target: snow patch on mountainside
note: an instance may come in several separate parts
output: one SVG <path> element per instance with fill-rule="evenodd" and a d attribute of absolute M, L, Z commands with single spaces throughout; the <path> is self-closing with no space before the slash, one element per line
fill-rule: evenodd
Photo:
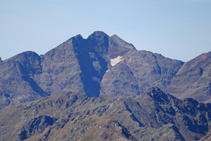
<path fill-rule="evenodd" d="M 115 66 L 117 64 L 121 61 L 123 56 L 118 56 L 117 58 L 111 59 L 110 60 L 111 66 Z"/>

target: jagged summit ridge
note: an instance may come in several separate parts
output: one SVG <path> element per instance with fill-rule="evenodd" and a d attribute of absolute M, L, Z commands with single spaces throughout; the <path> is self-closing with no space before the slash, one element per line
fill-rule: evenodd
<path fill-rule="evenodd" d="M 149 88 L 143 95 L 143 96 L 146 95 L 150 96 L 150 98 L 151 98 L 155 101 L 157 101 L 161 103 L 169 103 L 169 100 L 167 94 L 165 94 L 162 90 L 157 87 L 151 87 L 153 88 Z"/>
<path fill-rule="evenodd" d="M 119 44 L 121 46 L 126 46 L 126 48 L 134 49 L 136 48 L 132 45 L 134 44 L 128 43 L 125 42 L 125 41 L 115 34 L 111 36 L 111 40 L 112 39 L 118 43 L 116 44 Z"/>
<path fill-rule="evenodd" d="M 91 34 L 86 40 L 80 35 L 71 38 L 44 54 L 40 56 L 34 52 L 24 52 L 10 58 L 1 63 L 0 70 L 0 77 L 1 75 L 0 84 L 0 100 L 0 108 L 13 104 L 17 104 L 22 102 L 29 101 L 41 98 L 43 96 L 53 95 L 56 94 L 70 92 L 68 91 L 85 93 L 91 97 L 98 97 L 100 92 L 100 84 L 103 76 L 110 67 L 113 67 L 110 64 L 110 59 L 114 57 L 123 55 L 132 49 L 126 48 L 127 43 L 121 40 L 121 46 L 113 39 L 103 32 L 98 31 Z"/>

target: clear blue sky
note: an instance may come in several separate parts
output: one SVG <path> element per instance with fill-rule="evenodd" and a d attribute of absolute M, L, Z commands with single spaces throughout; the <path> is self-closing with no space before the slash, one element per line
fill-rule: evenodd
<path fill-rule="evenodd" d="M 85 39 L 93 32 L 98 30 L 103 31 L 109 35 L 117 34 L 120 37 L 126 41 L 132 43 L 139 50 L 146 50 L 161 54 L 167 57 L 187 61 L 202 53 L 211 51 L 211 0 L 73 0 L 38 0 L 34 1 L 26 0 L 0 0 L 0 55 L 2 59 L 5 59 L 22 52 L 31 50 L 36 52 L 39 54 L 43 54 L 70 38 L 80 33 Z"/>

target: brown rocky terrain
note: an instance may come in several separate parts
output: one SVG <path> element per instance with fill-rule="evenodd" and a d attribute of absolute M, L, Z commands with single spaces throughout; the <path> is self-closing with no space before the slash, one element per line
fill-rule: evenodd
<path fill-rule="evenodd" d="M 171 80 L 176 74 L 181 67 L 182 67 L 183 63 L 182 61 L 174 60 L 167 58 L 166 58 L 159 54 L 155 54 L 151 52 L 147 51 L 130 51 L 124 55 L 119 63 L 114 66 L 105 74 L 101 83 L 101 95 L 107 95 L 115 97 L 124 96 L 133 96 L 138 95 L 143 93 L 150 87 L 154 86 L 158 86 L 162 88 L 168 87 L 169 83 L 170 85 Z"/>
<path fill-rule="evenodd" d="M 172 59 L 166 58 L 159 54 L 154 53 L 147 51 L 130 51 L 125 54 L 117 64 L 110 69 L 106 73 L 103 77 L 101 84 L 101 90 L 100 94 L 114 97 L 129 96 L 133 96 L 141 94 L 145 92 L 149 87 L 156 86 L 160 87 L 164 91 L 173 95 L 181 99 L 190 97 L 202 102 L 210 102 L 211 100 L 211 52 L 205 53 L 185 63 L 181 61 Z"/>
<path fill-rule="evenodd" d="M 77 140 L 82 141 L 92 140 L 104 141 L 102 140 L 117 141 L 144 141 L 148 140 L 165 141 L 209 141 L 211 138 L 211 100 L 211 52 L 205 53 L 185 63 L 181 61 L 167 58 L 159 54 L 146 51 L 139 51 L 131 44 L 124 41 L 116 35 L 110 36 L 102 32 L 98 31 L 91 34 L 86 40 L 80 35 L 71 38 L 43 55 L 39 55 L 34 52 L 29 51 L 21 53 L 3 61 L 0 59 L 0 140 L 5 141 L 15 141 L 22 140 L 29 141 L 33 140 L 38 141 L 45 141 L 49 140 L 62 141 Z"/>
<path fill-rule="evenodd" d="M 90 97 L 107 96 L 119 98 L 120 97 L 135 96 L 143 94 L 148 88 L 156 86 L 160 88 L 165 92 L 169 93 L 181 99 L 191 97 L 202 102 L 210 102 L 211 88 L 211 65 L 211 53 L 205 53 L 185 63 L 181 61 L 167 58 L 159 54 L 146 51 L 139 51 L 131 44 L 126 42 L 117 36 L 118 35 L 109 36 L 103 32 L 98 31 L 91 34 L 86 40 L 80 35 L 73 37 L 43 55 L 39 55 L 30 51 L 21 53 L 10 58 L 4 61 L 0 60 L 0 109 L 5 107 L 19 104 L 24 102 L 36 100 L 47 96 L 70 92 L 77 92 L 84 93 Z"/>
<path fill-rule="evenodd" d="M 115 98 L 104 97 L 92 98 L 88 97 L 84 94 L 78 93 L 68 93 L 46 97 L 36 101 L 23 103 L 14 107 L 8 107 L 0 110 L 0 140 L 4 141 L 33 140 L 41 141 L 53 140 L 57 141 L 78 140 L 84 141 L 93 140 L 122 140 L 134 140 L 147 141 L 145 140 L 167 141 L 185 141 L 192 141 L 206 138 L 209 138 L 211 129 L 211 104 L 200 103 L 191 98 L 181 100 L 174 97 L 161 91 L 159 88 L 154 87 L 147 90 L 144 94 L 135 97 Z"/>
<path fill-rule="evenodd" d="M 191 97 L 198 100 L 198 101 L 211 102 L 211 97 L 210 99 L 211 91 L 211 52 L 207 52 L 209 53 L 205 53 L 185 63 L 180 69 L 172 80 L 170 85 L 167 91 L 176 96 L 179 98 Z"/>

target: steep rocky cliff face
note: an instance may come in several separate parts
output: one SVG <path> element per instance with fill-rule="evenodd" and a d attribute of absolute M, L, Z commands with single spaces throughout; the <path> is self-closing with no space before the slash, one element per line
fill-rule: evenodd
<path fill-rule="evenodd" d="M 0 63 L 0 108 L 10 105 L 15 105 L 24 102 L 28 101 L 32 101 L 46 96 L 63 93 L 70 92 L 82 92 L 86 94 L 91 97 L 98 97 L 100 93 L 100 85 L 102 78 L 106 72 L 108 68 L 111 67 L 110 63 L 110 59 L 119 56 L 123 55 L 130 50 L 135 50 L 132 44 L 127 43 L 121 39 L 117 35 L 110 37 L 102 32 L 94 32 L 94 33 L 87 38 L 88 39 L 84 39 L 79 35 L 71 38 L 57 47 L 51 50 L 45 54 L 40 56 L 33 52 L 26 52 L 19 54 Z"/>
<path fill-rule="evenodd" d="M 143 94 L 148 88 L 155 86 L 159 87 L 164 91 L 182 99 L 190 97 L 203 102 L 210 102 L 211 88 L 211 65 L 211 53 L 206 53 L 199 56 L 190 61 L 185 63 L 181 61 L 167 58 L 159 54 L 146 51 L 137 51 L 133 45 L 124 41 L 116 35 L 109 36 L 103 32 L 98 31 L 91 34 L 86 40 L 80 35 L 73 37 L 43 55 L 39 55 L 30 51 L 21 53 L 4 61 L 0 60 L 0 109 L 9 106 L 16 105 L 21 103 L 38 99 L 51 95 L 70 92 L 79 92 L 84 93 L 90 97 L 107 96 L 119 98 L 120 97 L 135 96 Z"/>
<path fill-rule="evenodd" d="M 45 141 L 49 140 L 79 140 L 83 141 L 88 140 L 138 140 L 143 141 L 147 140 L 170 141 L 178 140 L 185 141 L 193 141 L 209 137 L 211 129 L 211 105 L 197 102 L 195 99 L 189 98 L 182 100 L 165 93 L 156 87 L 154 87 L 149 89 L 142 95 L 134 97 L 120 98 L 118 99 L 106 97 L 90 98 L 84 94 L 78 93 L 70 93 L 55 95 L 31 102 L 21 104 L 17 106 L 5 108 L 0 111 L 0 140 L 4 141 L 21 140 L 41 140 Z"/>
<path fill-rule="evenodd" d="M 110 37 L 102 32 L 94 32 L 94 33 L 87 38 L 88 39 L 84 39 L 79 35 L 68 40 L 62 44 L 50 51 L 43 55 L 43 59 L 42 63 L 43 73 L 39 74 L 35 77 L 35 80 L 41 88 L 45 91 L 50 94 L 54 94 L 63 93 L 71 91 L 76 92 L 85 92 L 88 96 L 92 96 L 96 97 L 99 96 L 100 90 L 100 83 L 104 74 L 110 66 L 109 62 L 111 58 L 121 55 L 123 55 L 130 50 L 136 50 L 132 45 L 125 42 L 118 37 Z"/>

